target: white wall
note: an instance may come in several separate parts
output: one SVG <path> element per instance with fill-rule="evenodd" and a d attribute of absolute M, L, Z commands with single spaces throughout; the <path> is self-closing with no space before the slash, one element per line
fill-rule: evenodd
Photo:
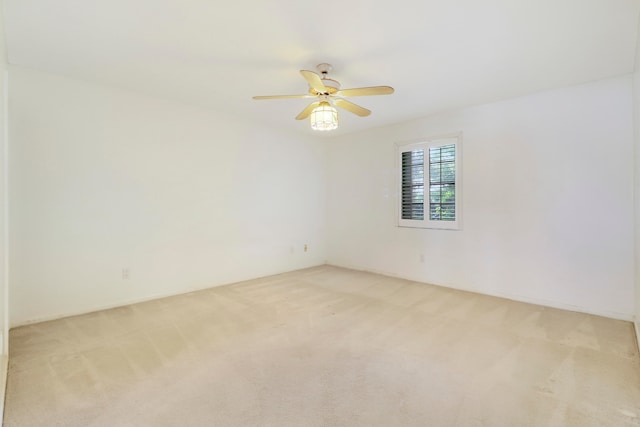
<path fill-rule="evenodd" d="M 400 276 L 421 281 L 630 320 L 634 311 L 634 264 L 632 76 L 625 76 L 437 115 L 402 124 L 338 138 L 331 141 L 329 149 L 328 216 L 328 263 Z M 395 225 L 397 194 L 394 143 L 463 131 L 463 230 L 456 231 L 399 228 Z"/>
<path fill-rule="evenodd" d="M 8 331 L 9 327 L 8 316 L 8 291 L 6 258 L 8 254 L 8 248 L 6 236 L 6 212 L 8 204 L 8 196 L 6 175 L 7 171 L 6 151 L 7 147 L 6 132 L 7 123 L 6 116 L 7 112 L 5 106 L 8 93 L 8 88 L 6 85 L 6 77 L 8 65 L 4 25 L 4 17 L 2 8 L 0 3 L 0 354 L 8 354 Z"/>
<path fill-rule="evenodd" d="M 288 271 L 324 263 L 325 188 L 326 158 L 325 142 L 269 129 L 223 114 L 17 67 L 10 68 L 11 151 L 10 162 L 11 209 L 11 326 L 66 315 Z M 122 268 L 130 268 L 130 279 L 122 280 Z M 309 244 L 309 253 L 302 252 L 303 244 Z"/>
<path fill-rule="evenodd" d="M 8 265 L 7 260 L 9 252 L 8 241 L 8 209 L 9 197 L 7 176 L 8 166 L 7 152 L 8 148 L 7 128 L 8 124 L 6 103 L 8 95 L 7 74 L 8 66 L 5 35 L 3 3 L 0 3 L 0 426 L 4 410 L 4 405 L 8 367 L 9 341 L 9 323 L 8 316 L 9 312 L 8 285 Z"/>
<path fill-rule="evenodd" d="M 635 328 L 638 343 L 640 347 L 640 264 L 639 260 L 640 254 L 640 30 L 639 28 L 636 46 L 636 54 L 635 71 L 633 77 L 633 116 L 634 132 L 635 154 L 634 158 L 635 170 L 635 253 L 634 259 L 635 261 Z"/>
<path fill-rule="evenodd" d="M 634 312 L 632 76 L 621 77 L 437 115 L 398 125 L 332 139 L 316 140 L 261 127 L 227 115 L 13 66 L 11 77 L 11 322 L 12 326 L 315 265 L 325 262 L 528 301 L 629 319 Z M 455 231 L 396 228 L 395 206 L 397 198 L 394 143 L 459 131 L 463 131 L 463 230 Z M 131 279 L 122 280 L 122 268 L 129 267 Z M 311 251 L 302 253 L 305 242 Z M 328 211 L 328 231 L 324 226 Z"/>

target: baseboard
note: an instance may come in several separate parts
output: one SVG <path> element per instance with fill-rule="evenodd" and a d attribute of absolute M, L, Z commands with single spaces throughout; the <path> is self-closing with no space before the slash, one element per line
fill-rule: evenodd
<path fill-rule="evenodd" d="M 0 427 L 3 425 L 5 400 L 7 380 L 8 376 L 8 355 L 4 354 L 0 356 Z"/>
<path fill-rule="evenodd" d="M 634 323 L 634 327 L 636 335 L 636 344 L 637 342 L 639 353 L 640 351 L 640 319 L 637 319 Z"/>
<path fill-rule="evenodd" d="M 414 277 L 369 269 L 327 261 L 323 264 L 319 264 L 283 272 L 258 277 L 239 280 L 235 282 L 215 285 L 168 293 L 150 295 L 143 298 L 126 300 L 117 303 L 94 307 L 79 311 L 62 313 L 13 323 L 10 328 L 17 327 L 74 316 L 150 301 L 199 291 L 215 287 L 229 285 L 240 282 L 278 275 L 310 268 L 326 265 L 367 272 L 419 282 L 426 283 L 423 279 Z M 477 289 L 436 284 L 431 285 L 437 286 L 497 297 L 515 301 L 595 315 L 620 320 L 629 321 L 634 323 L 639 347 L 640 345 L 640 320 L 634 322 L 634 315 L 622 313 L 593 310 L 583 307 L 532 298 L 524 297 L 497 292 L 485 292 Z"/>
<path fill-rule="evenodd" d="M 262 276 L 243 278 L 236 281 L 211 285 L 207 285 L 203 287 L 195 287 L 172 292 L 154 294 L 139 298 L 133 298 L 119 301 L 114 303 L 90 307 L 80 310 L 71 311 L 24 320 L 20 320 L 10 324 L 11 329 L 23 326 L 70 317 L 82 315 L 115 308 L 166 298 L 174 296 L 182 295 L 222 286 L 226 286 L 251 280 L 262 279 L 260 278 L 275 276 L 324 265 L 327 263 L 323 262 L 322 263 L 298 268 L 291 270 L 269 274 Z"/>
<path fill-rule="evenodd" d="M 585 313 L 613 319 L 634 322 L 634 314 L 605 311 L 607 310 L 596 310 L 585 307 L 573 305 L 540 299 L 526 297 L 500 292 L 482 290 L 460 286 L 428 283 L 435 286 L 459 290 L 479 294 L 502 298 L 514 301 L 571 311 Z M 383 271 L 378 271 L 349 265 L 345 265 L 337 263 L 329 262 L 328 265 L 360 271 L 368 272 L 381 275 L 409 280 L 417 282 L 426 283 L 423 278 L 412 277 L 408 275 L 397 274 Z"/>

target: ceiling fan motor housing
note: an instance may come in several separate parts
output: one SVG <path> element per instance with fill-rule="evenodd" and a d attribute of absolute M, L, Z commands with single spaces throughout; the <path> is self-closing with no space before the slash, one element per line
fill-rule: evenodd
<path fill-rule="evenodd" d="M 327 78 L 322 78 L 322 82 L 324 85 L 326 89 L 326 93 L 321 93 L 312 88 L 308 91 L 312 94 L 316 95 L 329 94 L 334 94 L 338 91 L 339 91 L 341 86 L 339 82 L 335 80 Z"/>

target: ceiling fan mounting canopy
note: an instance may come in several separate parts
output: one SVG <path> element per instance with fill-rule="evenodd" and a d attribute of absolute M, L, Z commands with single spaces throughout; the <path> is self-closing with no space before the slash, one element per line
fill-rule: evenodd
<path fill-rule="evenodd" d="M 341 89 L 340 83 L 336 80 L 327 77 L 328 73 L 333 70 L 332 65 L 327 63 L 320 63 L 316 67 L 320 74 L 307 70 L 301 70 L 300 73 L 309 85 L 308 94 L 295 95 L 255 96 L 252 98 L 257 100 L 272 99 L 303 98 L 318 98 L 318 100 L 307 106 L 296 118 L 298 121 L 309 117 L 315 108 L 326 103 L 337 106 L 361 117 L 365 117 L 371 114 L 371 111 L 365 108 L 344 99 L 344 97 L 361 96 L 386 95 L 394 93 L 394 89 L 389 86 L 383 86 L 365 87 L 349 89 Z"/>
<path fill-rule="evenodd" d="M 333 70 L 333 66 L 331 64 L 325 63 L 320 63 L 322 64 L 318 64 L 316 67 L 321 74 L 325 75 L 329 73 L 329 72 Z"/>

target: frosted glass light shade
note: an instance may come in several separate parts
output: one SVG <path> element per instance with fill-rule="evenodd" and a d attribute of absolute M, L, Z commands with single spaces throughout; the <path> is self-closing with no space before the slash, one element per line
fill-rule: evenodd
<path fill-rule="evenodd" d="M 327 102 L 323 102 L 311 112 L 310 118 L 311 126 L 313 130 L 327 131 L 336 129 L 338 127 L 338 123 L 337 110 Z"/>

